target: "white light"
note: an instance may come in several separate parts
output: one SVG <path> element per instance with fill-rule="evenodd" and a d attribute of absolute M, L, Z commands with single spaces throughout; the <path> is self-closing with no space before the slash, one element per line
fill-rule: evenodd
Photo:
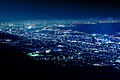
<path fill-rule="evenodd" d="M 31 56 L 35 57 L 40 55 L 38 54 L 34 54 L 32 55 Z"/>
<path fill-rule="evenodd" d="M 73 42 L 78 42 L 76 40 L 72 40 L 74 41 L 70 41 Z"/>
<path fill-rule="evenodd" d="M 104 36 L 107 36 L 107 34 L 104 34 Z"/>
<path fill-rule="evenodd" d="M 65 47 L 62 45 L 57 45 L 57 47 Z"/>
<path fill-rule="evenodd" d="M 5 41 L 9 42 L 13 40 L 10 39 L 6 39 Z"/>
<path fill-rule="evenodd" d="M 120 44 L 120 42 L 116 43 L 119 44 Z"/>
<path fill-rule="evenodd" d="M 95 53 L 99 53 L 99 51 L 94 51 Z"/>
<path fill-rule="evenodd" d="M 58 25 L 58 27 L 65 27 L 65 25 Z"/>
<path fill-rule="evenodd" d="M 28 29 L 31 29 L 32 27 L 33 26 L 28 26 Z"/>
<path fill-rule="evenodd" d="M 71 56 L 71 59 L 73 59 L 73 56 Z"/>
<path fill-rule="evenodd" d="M 120 63 L 120 60 L 116 60 L 116 62 Z"/>
<path fill-rule="evenodd" d="M 39 56 L 39 54 L 32 53 L 28 53 L 28 55 L 34 57 Z"/>
<path fill-rule="evenodd" d="M 41 53 L 39 51 L 35 51 L 35 53 Z"/>
<path fill-rule="evenodd" d="M 47 50 L 44 52 L 49 53 L 51 52 L 51 50 Z"/>
<path fill-rule="evenodd" d="M 113 43 L 115 42 L 111 42 L 110 40 L 106 42 L 107 44 L 109 43 Z"/>
<path fill-rule="evenodd" d="M 96 34 L 93 34 L 93 36 L 96 36 Z"/>
<path fill-rule="evenodd" d="M 104 39 L 107 41 L 109 39 Z"/>
<path fill-rule="evenodd" d="M 35 32 L 39 32 L 39 30 L 35 30 Z"/>
<path fill-rule="evenodd" d="M 9 29 L 10 32 L 13 30 Z"/>
<path fill-rule="evenodd" d="M 80 52 L 77 54 L 82 54 Z"/>
<path fill-rule="evenodd" d="M 96 66 L 103 66 L 101 64 L 95 63 L 95 64 L 92 65 Z"/>
<path fill-rule="evenodd" d="M 14 26 L 14 24 L 9 24 L 9 26 Z"/>

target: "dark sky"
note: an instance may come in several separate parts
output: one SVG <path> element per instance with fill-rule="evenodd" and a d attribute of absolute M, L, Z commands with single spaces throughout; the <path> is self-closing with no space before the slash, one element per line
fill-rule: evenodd
<path fill-rule="evenodd" d="M 75 19 L 84 18 L 101 17 L 120 17 L 120 1 L 118 0 L 0 0 L 0 20 L 23 20 L 40 19 Z"/>

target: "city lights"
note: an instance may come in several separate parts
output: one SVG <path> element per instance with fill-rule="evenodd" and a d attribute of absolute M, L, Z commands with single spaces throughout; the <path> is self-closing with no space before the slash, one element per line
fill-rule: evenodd
<path fill-rule="evenodd" d="M 94 33 L 90 33 L 82 31 L 81 31 L 83 27 L 81 29 L 80 25 L 88 25 L 84 27 L 86 27 L 91 24 L 95 23 L 94 26 L 103 23 L 100 21 L 77 21 L 77 22 L 73 20 L 69 21 L 63 21 L 48 21 L 42 22 L 44 21 L 39 21 L 35 23 L 30 22 L 26 23 L 24 22 L 18 25 L 19 24 L 14 24 L 8 23 L 0 25 L 0 32 L 6 33 L 8 34 L 15 35 L 19 37 L 19 39 L 15 40 L 9 39 L 11 38 L 5 39 L 0 39 L 0 43 L 21 48 L 25 50 L 24 53 L 25 55 L 26 53 L 29 57 L 34 59 L 35 60 L 40 60 L 51 61 L 58 64 L 65 65 L 63 66 L 67 65 L 66 62 L 73 62 L 74 64 L 79 66 L 81 64 L 78 64 L 79 62 L 93 66 L 117 66 L 118 70 L 120 66 L 119 62 L 120 64 L 120 36 L 110 35 L 106 34 Z M 34 25 L 38 24 L 37 25 L 37 26 Z M 107 23 L 108 24 L 111 22 Z M 11 27 L 6 27 L 9 26 Z M 62 63 L 65 62 L 64 64 Z"/>

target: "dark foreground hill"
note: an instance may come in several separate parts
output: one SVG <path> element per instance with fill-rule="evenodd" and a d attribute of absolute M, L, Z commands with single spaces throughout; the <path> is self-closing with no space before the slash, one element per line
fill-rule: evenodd
<path fill-rule="evenodd" d="M 20 79 L 18 78 L 27 79 L 32 79 L 30 78 L 41 80 L 47 80 L 45 79 L 51 80 L 55 79 L 55 80 L 59 79 L 63 80 L 66 79 L 71 79 L 76 80 L 74 79 L 84 80 L 88 79 L 89 80 L 96 80 L 101 79 L 101 80 L 105 79 L 110 80 L 119 80 L 119 71 L 116 70 L 116 69 L 109 67 L 93 67 L 87 66 L 81 67 L 73 66 L 59 67 L 55 66 L 55 64 L 48 62 L 41 61 L 37 61 L 30 59 L 27 55 L 23 54 L 22 49 L 21 49 L 14 47 L 9 46 L 4 44 L 0 44 L 0 67 L 1 65 L 0 72 L 1 73 L 0 75 L 1 77 L 6 78 L 12 79 L 13 78 Z M 3 77 L 4 76 L 6 77 Z"/>
<path fill-rule="evenodd" d="M 54 64 L 46 62 L 36 61 L 35 61 L 31 59 L 27 56 L 23 54 L 21 50 L 13 47 L 10 47 L 6 45 L 0 44 L 0 53 L 1 57 L 0 55 L 1 62 L 0 64 L 2 68 L 1 67 L 1 72 L 2 74 L 0 75 L 11 76 L 13 79 L 16 75 L 17 76 L 21 78 L 24 78 L 25 77 L 29 79 L 30 78 L 48 79 L 55 79 L 59 78 L 64 79 L 91 79 L 89 80 L 94 79 L 112 79 L 116 80 L 118 77 L 118 80 L 119 80 L 119 73 L 114 69 L 107 67 L 100 67 L 102 68 L 96 67 L 74 67 L 76 66 L 72 67 L 56 67 Z"/>

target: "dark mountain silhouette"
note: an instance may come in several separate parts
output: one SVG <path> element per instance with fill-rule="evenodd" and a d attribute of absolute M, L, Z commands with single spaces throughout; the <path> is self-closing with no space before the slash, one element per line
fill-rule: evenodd
<path fill-rule="evenodd" d="M 19 37 L 15 35 L 10 34 L 2 32 L 0 32 L 0 39 L 11 39 L 15 40 L 19 39 Z"/>

